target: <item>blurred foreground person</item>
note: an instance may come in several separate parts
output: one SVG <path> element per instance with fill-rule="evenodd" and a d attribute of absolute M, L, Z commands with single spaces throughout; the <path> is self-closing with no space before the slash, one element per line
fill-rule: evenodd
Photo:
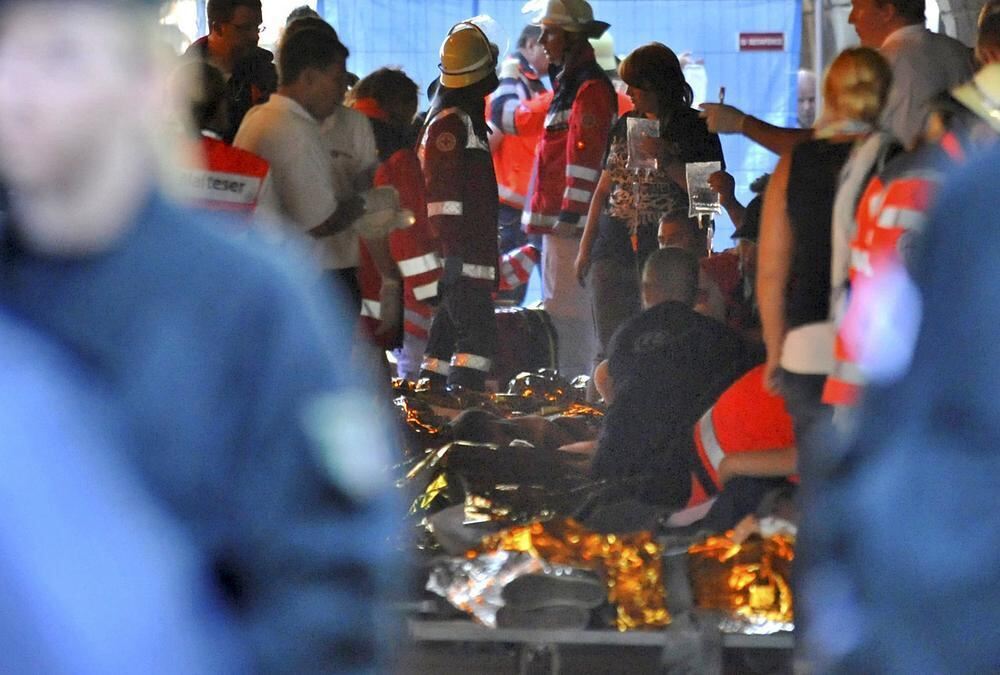
<path fill-rule="evenodd" d="M 165 77 L 147 50 L 151 3 L 7 2 L 0 13 L 0 86 L 19 93 L 0 102 L 0 175 L 10 187 L 10 218 L 0 243 L 0 303 L 55 339 L 91 367 L 93 387 L 105 386 L 125 415 L 127 456 L 149 489 L 198 546 L 236 624 L 253 669 L 262 672 L 310 672 L 371 670 L 378 651 L 378 602 L 392 566 L 388 543 L 395 515 L 380 478 L 389 445 L 362 386 L 343 364 L 349 337 L 308 281 L 305 261 L 261 246 L 252 236 L 235 242 L 213 216 L 172 206 L 158 194 L 154 137 L 163 132 Z"/>
<path fill-rule="evenodd" d="M 7 314 L 0 312 L 0 469 L 0 581 L 6 590 L 0 601 L 0 672 L 43 672 L 55 675 L 128 671 L 206 673 L 239 671 L 240 665 L 221 634 L 221 609 L 209 586 L 209 575 L 194 549 L 138 481 L 120 453 L 114 409 L 87 377 L 86 370 Z"/>
<path fill-rule="evenodd" d="M 901 322 L 886 324 L 881 335 L 884 350 L 914 349 L 908 371 L 894 382 L 869 383 L 855 439 L 838 452 L 828 449 L 824 492 L 814 506 L 814 568 L 808 570 L 805 600 L 811 620 L 806 643 L 824 672 L 928 672 L 973 673 L 996 672 L 1000 659 L 996 628 L 1000 621 L 1000 511 L 996 506 L 996 486 L 1000 477 L 998 406 L 1000 399 L 1000 344 L 995 337 L 1000 314 L 1000 278 L 996 266 L 1000 240 L 982 236 L 982 224 L 994 217 L 1000 205 L 996 188 L 1000 175 L 1000 153 L 993 151 L 957 173 L 932 210 L 918 259 L 915 285 L 904 275 L 884 277 L 880 292 L 913 320 L 914 333 L 896 330 Z"/>

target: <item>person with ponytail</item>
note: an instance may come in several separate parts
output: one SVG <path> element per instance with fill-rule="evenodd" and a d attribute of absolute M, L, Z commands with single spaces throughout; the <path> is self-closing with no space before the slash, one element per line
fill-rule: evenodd
<path fill-rule="evenodd" d="M 832 224 L 840 175 L 853 150 L 874 133 L 891 84 L 891 71 L 886 60 L 870 47 L 845 49 L 831 64 L 824 79 L 824 110 L 815 130 L 815 139 L 798 145 L 780 158 L 765 194 L 758 252 L 757 292 L 767 356 L 765 387 L 783 394 L 795 424 L 796 437 L 802 440 L 800 468 L 804 490 L 809 490 L 814 461 L 809 450 L 810 432 L 824 426 L 832 418 L 832 408 L 820 402 L 824 383 L 833 366 L 835 328 L 830 320 Z"/>

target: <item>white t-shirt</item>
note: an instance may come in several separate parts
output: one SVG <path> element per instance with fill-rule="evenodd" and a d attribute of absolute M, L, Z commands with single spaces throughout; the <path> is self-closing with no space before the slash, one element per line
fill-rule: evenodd
<path fill-rule="evenodd" d="M 320 124 L 297 101 L 274 93 L 267 102 L 250 109 L 244 118 L 232 145 L 259 155 L 270 163 L 272 180 L 277 198 L 279 215 L 301 235 L 310 239 L 308 231 L 324 222 L 336 209 L 340 199 L 336 189 L 333 164 L 320 135 Z M 324 268 L 337 267 L 335 258 L 328 256 L 324 239 L 314 243 L 319 250 L 321 262 Z"/>
<path fill-rule="evenodd" d="M 328 151 L 331 161 L 335 191 L 341 200 L 345 200 L 370 188 L 378 160 L 377 148 L 371 124 L 365 115 L 353 109 L 338 105 L 334 113 L 325 119 L 320 127 L 324 146 Z M 322 240 L 324 260 L 330 268 L 342 268 L 357 267 L 359 263 L 358 235 L 352 228 Z"/>

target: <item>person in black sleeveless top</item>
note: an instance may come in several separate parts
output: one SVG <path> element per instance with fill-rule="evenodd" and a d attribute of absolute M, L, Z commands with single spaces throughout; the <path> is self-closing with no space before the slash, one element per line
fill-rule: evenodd
<path fill-rule="evenodd" d="M 832 213 L 840 172 L 855 144 L 873 131 L 892 79 L 888 64 L 877 52 L 868 48 L 850 48 L 841 53 L 829 67 L 824 83 L 825 110 L 815 138 L 783 154 L 770 181 L 764 203 L 758 254 L 757 292 L 766 350 L 765 387 L 783 396 L 793 420 L 798 447 L 799 500 L 801 515 L 793 581 L 795 598 L 808 597 L 816 586 L 815 575 L 821 565 L 816 553 L 823 535 L 814 528 L 815 510 L 822 500 L 820 460 L 823 444 L 820 434 L 828 429 L 834 408 L 821 402 L 826 375 L 832 370 L 835 332 L 828 316 L 831 266 Z M 796 633 L 811 634 L 810 602 L 796 604 Z M 799 658 L 812 659 L 813 652 L 805 641 Z"/>
<path fill-rule="evenodd" d="M 814 140 L 802 143 L 781 157 L 766 193 L 759 248 L 758 296 L 767 356 L 765 384 L 770 390 L 782 392 L 795 423 L 796 438 L 805 439 L 817 424 L 830 417 L 831 409 L 821 404 L 822 387 L 833 362 L 834 329 L 828 320 L 831 258 L 831 219 L 839 174 L 855 143 L 873 130 L 892 78 L 888 65 L 876 51 L 866 48 L 850 48 L 841 53 L 830 67 L 824 82 L 825 111 Z"/>

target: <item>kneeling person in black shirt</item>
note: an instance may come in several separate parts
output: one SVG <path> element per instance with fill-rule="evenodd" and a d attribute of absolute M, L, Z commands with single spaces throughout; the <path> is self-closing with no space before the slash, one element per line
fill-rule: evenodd
<path fill-rule="evenodd" d="M 689 440 L 691 427 L 731 383 L 762 359 L 759 351 L 722 323 L 693 311 L 698 288 L 698 259 L 682 249 L 662 249 L 651 253 L 643 268 L 642 289 L 644 311 L 620 328 L 611 341 L 608 360 L 599 366 L 594 378 L 609 407 L 593 464 L 593 476 L 620 482 L 630 496 L 657 505 L 682 507 L 690 495 L 690 470 L 687 453 L 674 449 Z"/>

